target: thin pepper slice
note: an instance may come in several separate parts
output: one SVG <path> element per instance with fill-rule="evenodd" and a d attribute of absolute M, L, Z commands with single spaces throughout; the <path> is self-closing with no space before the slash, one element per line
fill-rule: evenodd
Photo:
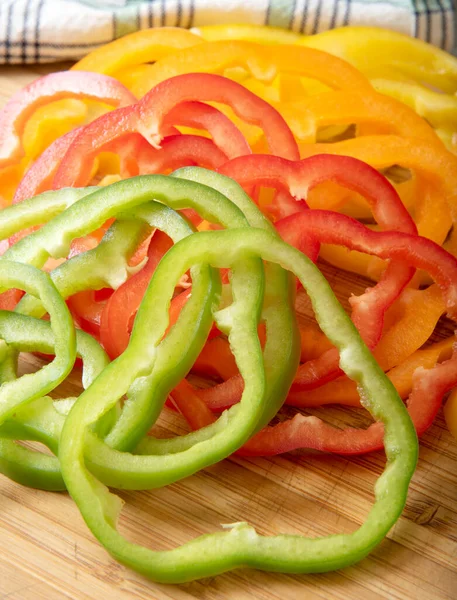
<path fill-rule="evenodd" d="M 352 139 L 330 144 L 307 144 L 299 146 L 302 158 L 322 153 L 351 156 L 359 159 L 378 169 L 384 169 L 394 165 L 399 165 L 412 170 L 421 177 L 421 182 L 429 184 L 434 192 L 427 192 L 418 198 L 416 223 L 420 234 L 440 244 L 444 242 L 447 235 L 457 214 L 457 158 L 445 149 L 440 149 L 420 140 L 383 135 Z M 328 248 L 324 246 L 321 251 L 321 256 L 333 264 L 339 266 L 341 258 L 340 253 L 336 254 L 333 248 Z M 373 276 L 371 265 L 375 266 L 374 273 L 379 273 L 379 263 L 368 263 L 364 270 L 353 269 L 369 278 Z M 445 245 L 455 254 L 455 235 L 451 234 L 450 240 Z M 351 263 L 346 262 L 346 267 L 351 270 Z"/>
<path fill-rule="evenodd" d="M 90 71 L 114 76 L 118 70 L 133 67 L 140 64 L 153 62 L 176 51 L 201 43 L 202 39 L 198 36 L 184 29 L 169 27 L 141 30 L 122 37 L 91 52 L 73 66 L 71 70 L 84 71 Z"/>
<path fill-rule="evenodd" d="M 112 555 L 125 564 L 161 582 L 181 582 L 222 572 L 241 565 L 292 572 L 322 571 L 346 566 L 365 556 L 389 530 L 404 506 L 406 490 L 416 462 L 417 444 L 414 430 L 404 408 L 395 391 L 362 342 L 355 328 L 337 301 L 326 281 L 315 266 L 299 252 L 283 243 L 274 234 L 261 230 L 244 228 L 236 231 L 201 232 L 186 238 L 174 246 L 162 260 L 151 281 L 150 290 L 156 288 L 154 312 L 160 311 L 161 317 L 154 335 L 156 345 L 162 337 L 167 322 L 167 307 L 174 285 L 180 274 L 193 264 L 205 260 L 220 268 L 230 267 L 234 261 L 247 256 L 257 255 L 268 261 L 279 262 L 295 272 L 310 295 L 320 324 L 324 332 L 341 351 L 342 365 L 348 375 L 356 379 L 363 390 L 365 402 L 375 417 L 384 421 L 386 429 L 385 440 L 388 468 L 376 486 L 376 502 L 366 522 L 356 534 L 313 540 L 292 536 L 262 537 L 246 524 L 236 526 L 229 532 L 204 536 L 178 549 L 166 552 L 154 552 L 127 542 L 114 528 L 122 504 L 85 468 L 84 445 L 88 429 L 112 404 L 111 394 L 118 395 L 121 357 L 111 364 L 104 377 L 82 394 L 67 418 L 61 438 L 59 453 L 64 479 L 87 524 Z M 220 452 L 215 452 L 213 438 L 176 454 L 154 457 L 155 466 L 174 462 L 166 476 L 162 469 L 156 485 L 174 481 L 220 458 Z M 247 383 L 262 376 L 262 362 L 247 357 L 240 365 Z M 246 334 L 234 343 L 238 359 L 248 341 Z M 248 397 L 245 393 L 238 415 L 246 411 L 252 415 L 253 407 L 244 407 Z M 165 269 L 173 274 L 171 285 L 161 278 Z M 151 457 L 134 456 L 137 469 L 144 459 L 151 461 Z M 238 443 L 240 435 L 233 431 Z M 249 427 L 254 427 L 250 416 Z M 325 556 L 318 550 L 323 547 Z M 99 395 L 97 388 L 105 392 Z"/>
<path fill-rule="evenodd" d="M 375 27 L 360 27 L 353 26 L 338 28 L 312 36 L 307 36 L 300 39 L 297 44 L 326 51 L 345 59 L 363 72 L 371 73 L 374 66 L 386 65 L 397 70 L 449 93 L 457 92 L 457 59 L 450 54 L 425 42 L 397 32 Z"/>
<path fill-rule="evenodd" d="M 189 125 L 199 128 L 203 127 L 215 137 L 221 149 L 215 147 L 208 141 L 186 136 L 181 139 L 171 136 L 162 141 L 161 151 L 153 148 L 138 134 L 132 134 L 128 137 L 124 136 L 117 141 L 98 148 L 91 148 L 91 152 L 87 152 L 79 166 L 79 172 L 75 172 L 74 156 L 78 154 L 77 148 L 73 148 L 63 165 L 68 164 L 69 174 L 61 176 L 75 185 L 81 186 L 88 183 L 93 175 L 93 159 L 104 149 L 118 153 L 121 161 L 120 167 L 123 178 L 145 173 L 160 172 L 168 168 L 172 170 L 189 162 L 192 155 L 194 162 L 206 167 L 213 168 L 227 157 L 250 153 L 246 140 L 229 119 L 212 107 L 197 102 L 181 103 L 167 115 L 165 126 L 172 130 L 171 123 L 178 125 Z M 80 145 L 84 139 L 84 129 L 78 129 L 71 132 L 55 141 L 29 169 L 16 190 L 13 202 L 18 202 L 25 198 L 35 195 L 51 188 L 53 179 L 61 163 L 78 135 Z M 112 119 L 107 117 L 104 122 L 107 127 L 111 125 Z M 61 172 L 66 169 L 64 165 Z"/>
<path fill-rule="evenodd" d="M 277 104 L 273 103 L 287 121 L 298 141 L 304 143 L 316 143 L 319 129 L 334 125 L 354 125 L 358 126 L 357 135 L 366 134 L 364 130 L 373 126 L 378 129 L 380 133 L 412 137 L 425 140 L 442 148 L 442 142 L 432 127 L 405 104 L 394 99 L 374 91 L 361 94 L 358 90 L 332 91 Z"/>
<path fill-rule="evenodd" d="M 168 173 L 183 166 L 196 165 L 214 169 L 226 162 L 228 157 L 212 140 L 197 135 L 171 135 L 162 140 L 160 148 L 154 148 L 140 135 L 134 133 L 120 136 L 119 138 L 100 146 L 95 141 L 90 151 L 84 152 L 91 136 L 91 131 L 81 130 L 75 138 L 75 146 L 71 145 L 64 156 L 60 160 L 54 172 L 53 182 L 49 186 L 50 178 L 46 177 L 46 184 L 40 184 L 40 191 L 44 187 L 53 187 L 59 189 L 69 186 L 81 187 L 91 183 L 96 157 L 103 152 L 114 152 L 120 156 L 120 174 L 122 178 L 130 177 L 140 174 Z"/>

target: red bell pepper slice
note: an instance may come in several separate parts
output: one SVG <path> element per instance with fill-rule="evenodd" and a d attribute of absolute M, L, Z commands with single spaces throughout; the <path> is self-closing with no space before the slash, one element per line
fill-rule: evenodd
<path fill-rule="evenodd" d="M 231 157 L 252 152 L 243 135 L 228 117 L 213 107 L 199 102 L 184 102 L 171 110 L 164 120 L 163 129 L 169 135 L 174 133 L 179 134 L 174 125 L 203 129 L 211 134 L 214 143 L 210 146 L 210 141 L 196 136 L 183 136 L 183 140 L 175 141 L 179 152 L 182 153 L 187 142 L 193 146 L 187 150 L 189 157 L 185 160 L 178 160 L 173 163 L 172 158 L 176 148 L 166 149 L 170 143 L 165 137 L 160 147 L 151 146 L 144 137 L 135 131 L 127 132 L 118 131 L 120 126 L 134 107 L 130 107 L 126 110 L 109 112 L 83 128 L 62 157 L 54 178 L 53 187 L 57 189 L 67 186 L 82 186 L 88 183 L 93 163 L 97 155 L 102 152 L 113 152 L 119 155 L 121 160 L 121 170 L 123 177 L 135 176 L 139 173 L 156 173 L 174 169 L 173 164 L 180 166 L 195 164 L 212 168 L 221 164 Z M 152 166 L 155 160 L 164 163 L 165 159 L 160 156 L 160 150 L 169 158 L 169 163 L 159 168 Z M 115 132 L 108 140 L 103 136 L 97 136 L 97 131 Z M 138 165 L 139 155 L 143 155 L 143 168 Z M 190 161 L 193 153 L 194 160 Z M 209 159 L 212 151 L 213 157 Z M 150 160 L 151 167 L 147 165 Z"/>
<path fill-rule="evenodd" d="M 202 74 L 190 74 L 172 78 L 159 84 L 135 105 L 118 109 L 102 116 L 86 126 L 75 139 L 71 147 L 67 152 L 55 177 L 53 187 L 57 189 L 66 185 L 76 185 L 87 158 L 127 134 L 140 133 L 154 148 L 159 148 L 164 136 L 169 134 L 169 115 L 174 113 L 180 124 L 194 125 L 198 115 L 190 116 L 184 103 L 200 100 L 219 102 L 230 106 L 239 117 L 262 128 L 273 153 L 295 160 L 299 158 L 298 147 L 288 126 L 280 114 L 273 107 L 237 83 L 218 75 Z M 206 111 L 200 107 L 200 126 L 212 127 L 211 133 L 218 136 L 217 146 L 226 148 L 230 141 L 225 132 L 233 130 L 225 116 L 216 117 L 215 109 L 211 108 Z M 238 152 L 246 152 L 246 146 L 241 147 L 238 135 L 233 146 L 226 151 L 231 156 Z"/>
<path fill-rule="evenodd" d="M 108 300 L 101 315 L 100 326 L 100 338 L 103 346 L 110 357 L 115 358 L 121 354 L 127 347 L 134 318 L 153 273 L 161 259 L 172 245 L 170 238 L 165 234 L 159 231 L 155 231 L 148 248 L 148 260 L 145 266 L 118 288 Z"/>
<path fill-rule="evenodd" d="M 72 98 L 96 100 L 114 107 L 126 106 L 135 102 L 136 98 L 128 89 L 115 79 L 108 76 L 95 73 L 85 72 L 66 71 L 47 75 L 33 82 L 15 94 L 3 108 L 0 114 L 0 169 L 17 161 L 23 156 L 21 137 L 27 121 L 36 109 L 45 104 L 65 98 Z"/>
<path fill-rule="evenodd" d="M 192 127 L 196 129 L 200 129 L 208 132 L 220 150 L 230 159 L 240 156 L 251 154 L 251 149 L 245 137 L 231 119 L 215 108 L 202 102 L 192 101 L 184 102 L 171 109 L 164 119 L 164 126 L 177 126 Z"/>
<path fill-rule="evenodd" d="M 176 106 L 183 102 L 197 100 L 204 102 L 218 102 L 230 106 L 238 117 L 246 122 L 261 127 L 265 135 L 271 153 L 277 155 L 294 160 L 299 158 L 298 146 L 290 129 L 281 114 L 269 104 L 239 84 L 219 75 L 204 73 L 191 73 L 170 78 L 158 84 L 152 89 L 138 102 L 136 111 L 137 115 L 136 123 L 139 131 L 148 139 L 152 145 L 159 145 L 163 136 L 161 130 L 167 115 Z"/>
<path fill-rule="evenodd" d="M 297 210 L 303 212 L 307 207 L 303 203 L 309 191 L 321 183 L 329 181 L 339 184 L 364 196 L 370 204 L 375 218 L 383 229 L 403 231 L 409 233 L 417 233 L 416 227 L 394 188 L 384 177 L 371 167 L 362 162 L 350 157 L 343 157 L 335 161 L 333 155 L 321 155 L 295 162 L 268 155 L 253 155 L 232 160 L 221 167 L 218 171 L 235 179 L 244 187 L 262 185 L 276 188 L 291 195 L 296 201 Z M 413 273 L 412 269 L 400 263 L 391 263 L 379 284 L 359 297 L 349 299 L 353 309 L 352 317 L 368 346 L 374 347 L 379 340 L 382 330 L 384 312 L 394 301 L 411 278 Z M 277 230 L 287 242 L 297 247 L 314 261 L 315 251 L 321 241 L 312 231 L 296 226 L 296 221 L 284 218 L 276 223 Z M 312 387 L 334 378 L 339 372 L 337 363 L 329 361 L 327 357 L 323 357 L 310 362 L 308 371 L 313 373 Z M 293 206 L 287 197 L 287 210 L 282 211 L 292 213 Z M 275 200 L 281 201 L 285 196 L 276 196 Z M 301 371 L 306 369 L 302 364 Z"/>

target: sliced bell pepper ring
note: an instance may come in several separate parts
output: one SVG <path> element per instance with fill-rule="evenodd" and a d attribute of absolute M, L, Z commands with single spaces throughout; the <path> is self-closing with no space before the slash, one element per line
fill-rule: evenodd
<path fill-rule="evenodd" d="M 409 208 L 417 225 L 419 234 L 435 241 L 445 240 L 452 225 L 451 213 L 440 190 L 431 185 L 424 184 L 420 178 L 416 178 L 414 205 Z M 378 259 L 369 257 L 353 251 L 348 252 L 338 247 L 324 244 L 321 249 L 321 257 L 330 263 L 338 265 L 342 269 L 356 273 L 374 280 L 378 280 L 386 266 L 384 262 Z M 415 283 L 429 283 L 424 273 Z M 446 248 L 452 253 L 456 254 L 451 246 Z M 340 211 L 345 212 L 346 205 Z"/>
<path fill-rule="evenodd" d="M 244 456 L 273 455 L 290 451 L 299 448 L 308 448 L 322 451 L 348 455 L 361 454 L 381 449 L 383 445 L 383 426 L 379 423 L 375 423 L 365 430 L 360 430 L 349 428 L 342 430 L 334 427 L 315 417 L 307 417 L 297 413 L 292 419 L 264 429 L 238 452 Z M 429 369 L 419 368 L 414 372 L 412 391 L 406 403 L 409 413 L 419 437 L 429 428 L 442 404 L 443 396 L 457 385 L 457 355 L 455 351 L 452 358 Z"/>
<path fill-rule="evenodd" d="M 28 119 L 35 110 L 42 105 L 61 98 L 78 98 L 93 99 L 115 107 L 126 106 L 137 100 L 124 86 L 114 79 L 103 75 L 88 73 L 61 72 L 47 75 L 33 82 L 21 90 L 9 100 L 0 113 L 0 169 L 19 160 L 23 155 L 21 136 Z"/>
<path fill-rule="evenodd" d="M 232 267 L 235 261 L 257 255 L 267 261 L 277 261 L 296 272 L 310 295 L 323 331 L 342 352 L 342 364 L 349 375 L 357 379 L 363 391 L 366 404 L 376 417 L 384 421 L 386 429 L 385 439 L 388 467 L 377 486 L 375 506 L 357 537 L 345 535 L 333 536 L 331 546 L 322 553 L 323 541 L 284 536 L 263 538 L 247 525 L 235 527 L 229 532 L 203 537 L 180 549 L 158 553 L 128 542 L 116 531 L 115 523 L 122 504 L 87 470 L 84 451 L 93 444 L 89 429 L 109 408 L 119 394 L 132 365 L 127 366 L 126 352 L 109 366 L 76 402 L 67 418 L 62 432 L 59 451 L 63 477 L 70 493 L 78 505 L 87 524 L 112 555 L 122 562 L 161 582 L 179 582 L 219 573 L 241 564 L 266 569 L 274 566 L 275 570 L 306 572 L 345 566 L 364 556 L 390 528 L 404 505 L 406 495 L 398 490 L 407 486 L 416 463 L 417 447 L 414 429 L 398 396 L 363 344 L 357 332 L 316 267 L 299 252 L 280 241 L 276 235 L 266 231 L 243 228 L 231 231 L 201 232 L 183 239 L 167 253 L 154 273 L 149 289 L 154 298 L 155 327 L 148 329 L 148 339 L 156 346 L 161 342 L 166 326 L 168 304 L 179 275 L 193 264 L 208 261 L 220 268 Z M 226 427 L 212 437 L 171 455 L 139 456 L 116 453 L 117 467 L 134 459 L 136 470 L 142 473 L 145 484 L 157 486 L 179 479 L 216 460 L 230 448 L 226 438 L 228 431 L 238 444 L 255 425 L 262 412 L 262 395 L 263 363 L 258 342 L 251 341 L 250 336 L 257 333 L 257 319 L 244 320 L 243 334 L 239 339 L 233 336 L 232 343 L 246 382 L 244 394 L 236 418 L 226 417 Z M 240 289 L 234 288 L 235 307 L 242 311 L 246 310 L 250 295 L 239 296 Z M 137 347 L 133 337 L 142 333 L 137 319 L 129 347 Z M 145 314 L 149 303 L 143 302 L 138 316 Z M 123 483 L 129 486 L 130 477 L 126 471 Z M 250 354 L 241 359 L 248 345 Z M 232 319 L 233 334 L 238 320 Z M 148 473 L 155 471 L 154 480 Z M 256 397 L 248 392 L 255 389 Z M 389 485 L 392 477 L 396 483 Z"/>
<path fill-rule="evenodd" d="M 201 37 L 181 28 L 167 27 L 162 27 L 137 31 L 122 37 L 91 52 L 73 66 L 71 70 L 84 71 L 90 71 L 114 76 L 118 70 L 133 67 L 140 64 L 153 62 L 171 53 L 202 43 Z"/>
<path fill-rule="evenodd" d="M 255 185 L 263 185 L 283 189 L 289 192 L 296 202 L 284 216 L 309 207 L 304 202 L 314 187 L 327 182 L 336 183 L 362 195 L 370 206 L 377 221 L 382 227 L 416 233 L 415 224 L 401 202 L 392 185 L 381 175 L 360 160 L 340 156 L 337 161 L 333 160 L 332 152 L 317 155 L 310 153 L 310 157 L 296 162 L 269 155 L 254 155 L 236 158 L 222 165 L 218 171 L 236 180 L 244 187 L 251 187 Z M 329 144 L 325 148 L 333 145 Z M 294 205 L 297 209 L 293 210 Z"/>
<path fill-rule="evenodd" d="M 335 125 L 354 125 L 361 126 L 373 125 L 382 129 L 382 133 L 419 138 L 442 147 L 442 142 L 432 127 L 423 119 L 407 106 L 400 102 L 383 94 L 344 90 L 323 93 L 309 97 L 299 97 L 295 101 L 275 105 L 289 125 L 298 141 L 304 143 L 313 143 L 317 141 L 317 135 L 320 128 Z"/>
<path fill-rule="evenodd" d="M 164 136 L 162 132 L 169 113 L 182 103 L 195 100 L 211 100 L 227 104 L 232 107 L 239 117 L 262 127 L 272 152 L 290 159 L 298 159 L 298 149 L 292 134 L 284 120 L 274 108 L 239 85 L 223 77 L 201 73 L 181 76 L 166 81 L 156 87 L 136 105 L 105 114 L 85 127 L 76 137 L 66 154 L 54 178 L 54 188 L 75 184 L 81 171 L 86 164 L 86 157 L 91 155 L 95 149 L 104 149 L 127 134 L 140 133 L 154 147 L 159 147 Z M 184 117 L 181 113 L 179 118 L 182 125 Z M 227 118 L 220 115 L 225 123 Z M 214 108 L 210 112 L 214 116 Z"/>
<path fill-rule="evenodd" d="M 361 73 L 346 62 L 325 52 L 308 48 L 301 48 L 296 45 L 283 45 L 267 46 L 245 41 L 230 40 L 232 41 L 221 41 L 205 42 L 163 58 L 152 65 L 145 65 L 130 72 L 131 89 L 137 97 L 142 97 L 153 87 L 171 77 L 188 73 L 223 73 L 225 69 L 235 66 L 243 66 L 256 78 L 264 82 L 271 82 L 280 73 L 289 73 L 317 79 L 334 89 L 359 89 L 361 93 L 373 90 L 368 81 Z M 114 75 L 123 80 L 123 70 Z"/>
<path fill-rule="evenodd" d="M 425 42 L 397 32 L 375 27 L 359 27 L 351 26 L 338 28 L 311 36 L 302 37 L 296 44 L 312 48 L 323 50 L 346 60 L 363 72 L 372 70 L 374 65 L 386 65 L 415 78 L 420 82 L 425 82 L 446 92 L 453 93 L 457 91 L 457 59 L 450 54 Z"/>

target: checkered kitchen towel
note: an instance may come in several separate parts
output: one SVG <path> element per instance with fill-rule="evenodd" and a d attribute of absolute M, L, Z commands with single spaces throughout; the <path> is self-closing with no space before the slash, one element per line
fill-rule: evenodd
<path fill-rule="evenodd" d="M 236 23 L 263 24 L 287 28 L 297 32 L 311 34 L 343 25 L 374 25 L 413 35 L 447 50 L 454 49 L 456 37 L 456 0 L 0 0 L 0 63 L 28 63 L 80 58 L 98 46 L 141 28 L 164 26 L 196 27 L 209 24 Z"/>

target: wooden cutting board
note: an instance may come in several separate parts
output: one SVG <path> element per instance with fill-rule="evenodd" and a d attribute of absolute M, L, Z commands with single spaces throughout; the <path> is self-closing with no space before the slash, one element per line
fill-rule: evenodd
<path fill-rule="evenodd" d="M 0 597 L 14 600 L 103 599 L 243 600 L 247 599 L 276 600 L 316 599 L 331 600 L 436 600 L 457 598 L 457 444 L 450 435 L 441 415 L 421 440 L 419 465 L 412 481 L 405 511 L 384 542 L 366 559 L 354 567 L 328 574 L 296 576 L 242 570 L 198 582 L 176 586 L 154 584 L 112 560 L 87 529 L 76 507 L 66 494 L 43 492 L 22 487 L 0 476 Z M 261 534 L 292 533 L 314 536 L 353 531 L 363 522 L 373 500 L 373 485 L 384 464 L 383 452 L 350 459 L 297 452 L 284 456 L 266 459 L 226 460 L 190 478 L 160 490 L 121 494 L 127 502 L 121 521 L 121 529 L 133 541 L 158 549 L 170 548 L 201 534 L 218 530 L 221 524 L 244 520 L 250 522 Z M 19 88 L 52 68 L 39 66 L 27 68 L 0 68 L 0 105 Z M 349 294 L 361 291 L 368 284 L 353 275 L 327 267 L 325 271 L 337 294 L 345 303 Z M 367 420 L 357 411 L 327 407 L 325 415 L 332 423 L 362 426 Z M 161 428 L 169 434 L 185 433 L 185 424 L 178 416 L 167 414 L 160 422 Z M 80 387 L 79 373 L 75 372 L 60 389 L 60 397 L 77 394 Z M 21 363 L 22 371 L 36 369 L 41 363 L 35 356 L 23 355 Z M 450 333 L 445 324 L 439 334 Z M 53 70 L 65 68 L 58 64 Z"/>

